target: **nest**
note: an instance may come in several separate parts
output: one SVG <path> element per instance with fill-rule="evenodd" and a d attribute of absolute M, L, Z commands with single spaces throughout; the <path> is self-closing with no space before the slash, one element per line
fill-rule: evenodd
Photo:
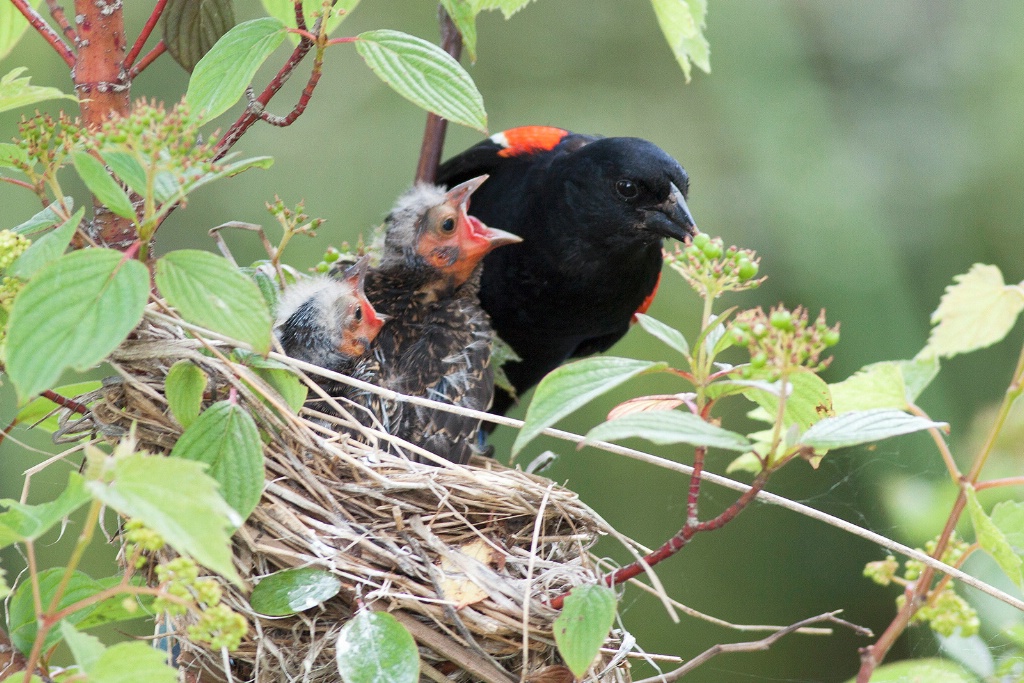
<path fill-rule="evenodd" d="M 178 360 L 188 359 L 207 372 L 209 401 L 224 399 L 232 392 L 270 438 L 264 447 L 267 480 L 260 504 L 234 538 L 234 564 L 244 580 L 244 591 L 223 581 L 226 603 L 249 620 L 249 635 L 229 659 L 186 637 L 187 617 L 168 624 L 182 651 L 179 661 L 195 681 L 307 682 L 338 681 L 334 647 L 341 627 L 361 605 L 390 612 L 412 633 L 419 647 L 424 680 L 469 681 L 550 680 L 560 663 L 551 626 L 558 613 L 545 603 L 577 585 L 598 581 L 598 561 L 587 552 L 600 535 L 613 531 L 572 492 L 545 479 L 478 457 L 469 466 L 423 465 L 375 447 L 371 429 L 361 441 L 351 437 L 359 423 L 339 417 L 332 430 L 305 414 L 292 415 L 269 388 L 245 367 L 227 360 L 232 345 L 188 335 L 173 320 L 151 312 L 132 336 L 109 359 L 119 375 L 108 379 L 100 390 L 77 399 L 92 406 L 91 413 L 63 425 L 65 436 L 95 435 L 113 442 L 133 428 L 140 447 L 156 453 L 168 453 L 183 430 L 171 416 L 163 392 L 166 371 Z M 337 596 L 312 609 L 282 619 L 258 615 L 249 607 L 248 590 L 267 574 L 294 567 L 319 567 L 339 577 L 343 587 Z M 625 655 L 632 638 L 614 630 L 588 680 L 629 681 Z"/>

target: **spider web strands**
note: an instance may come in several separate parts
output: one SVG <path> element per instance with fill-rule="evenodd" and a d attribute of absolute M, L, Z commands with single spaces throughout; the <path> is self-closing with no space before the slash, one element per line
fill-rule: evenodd
<path fill-rule="evenodd" d="M 762 490 L 756 497 L 758 501 L 783 508 L 847 532 L 886 549 L 922 563 L 1019 610 L 1024 611 L 1024 601 L 920 551 L 844 520 L 811 507 Z M 268 357 L 297 369 L 379 395 L 386 400 L 396 400 L 520 429 L 525 425 L 521 420 L 460 407 L 423 398 L 405 395 L 297 360 L 273 351 Z M 597 441 L 587 443 L 592 447 L 687 475 L 693 474 L 692 467 L 633 449 L 606 442 Z M 225 341 L 241 348 L 251 348 L 247 344 L 148 309 L 145 316 L 167 323 L 179 325 L 184 329 L 211 339 Z M 714 473 L 701 472 L 701 480 L 742 493 L 750 489 L 748 485 Z M 577 444 L 586 441 L 585 436 L 548 427 L 540 433 Z"/>

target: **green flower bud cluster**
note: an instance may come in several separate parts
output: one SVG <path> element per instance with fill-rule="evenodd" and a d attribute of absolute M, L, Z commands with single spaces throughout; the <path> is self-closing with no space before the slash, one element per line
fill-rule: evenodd
<path fill-rule="evenodd" d="M 751 361 L 742 370 L 744 377 L 765 376 L 773 380 L 799 367 L 806 367 L 816 372 L 826 368 L 831 359 L 821 360 L 821 354 L 839 341 L 839 324 L 829 327 L 826 322 L 824 309 L 813 323 L 809 320 L 808 311 L 802 306 L 790 311 L 780 304 L 766 314 L 761 307 L 740 312 L 729 326 L 727 333 L 735 344 L 749 347 Z"/>
<path fill-rule="evenodd" d="M 156 577 L 170 598 L 159 595 L 154 601 L 153 608 L 158 611 L 165 611 L 172 616 L 184 614 L 192 603 L 199 607 L 198 622 L 188 628 L 189 637 L 194 641 L 207 643 L 214 649 L 226 648 L 235 650 L 248 632 L 248 624 L 244 618 L 222 603 L 223 591 L 215 579 L 199 577 L 199 569 L 194 560 L 178 557 L 156 567 Z"/>
<path fill-rule="evenodd" d="M 736 292 L 754 288 L 760 285 L 764 278 L 757 278 L 760 260 L 754 251 L 731 246 L 725 249 L 722 238 L 713 238 L 705 233 L 697 233 L 685 247 L 676 246 L 674 251 L 666 255 L 670 266 L 682 275 L 692 287 L 704 298 L 715 298 L 726 292 Z"/>
<path fill-rule="evenodd" d="M 127 521 L 124 526 L 125 554 L 128 558 L 137 556 L 136 569 L 145 566 L 147 560 L 144 554 L 157 552 L 165 546 L 165 541 L 158 533 L 146 527 L 141 521 L 132 519 Z"/>
<path fill-rule="evenodd" d="M 870 562 L 866 564 L 863 575 L 881 586 L 887 586 L 897 579 L 896 575 L 900 568 L 899 562 L 892 555 L 888 555 L 885 560 Z"/>
<path fill-rule="evenodd" d="M 11 159 L 17 169 L 25 173 L 34 183 L 41 177 L 34 172 L 35 164 L 40 164 L 44 169 L 42 175 L 56 172 L 81 138 L 81 128 L 78 122 L 61 112 L 56 119 L 48 114 L 38 114 L 31 118 L 22 117 L 19 126 L 19 134 L 14 143 L 24 153 L 25 159 Z"/>
<path fill-rule="evenodd" d="M 0 272 L 8 269 L 29 246 L 32 242 L 22 235 L 6 229 L 0 231 Z"/>
<path fill-rule="evenodd" d="M 963 637 L 970 637 L 977 634 L 980 628 L 980 621 L 975 609 L 953 590 L 948 584 L 944 589 L 931 596 L 925 605 L 920 608 L 913 616 L 912 623 L 927 623 L 934 632 L 947 637 L 954 635 L 959 628 L 959 635 Z M 902 594 L 896 599 L 897 607 L 902 608 L 905 603 L 906 595 Z"/>

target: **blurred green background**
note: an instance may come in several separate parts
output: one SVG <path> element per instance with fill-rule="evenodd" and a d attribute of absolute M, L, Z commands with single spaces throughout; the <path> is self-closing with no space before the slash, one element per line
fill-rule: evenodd
<path fill-rule="evenodd" d="M 726 303 L 806 305 L 842 322 L 842 340 L 826 379 L 837 382 L 868 362 L 912 357 L 927 339 L 928 319 L 947 283 L 975 262 L 995 263 L 1013 283 L 1024 277 L 1024 47 L 1024 4 L 1019 2 L 845 1 L 711 2 L 707 28 L 713 71 L 685 84 L 646 1 L 540 1 L 506 22 L 496 13 L 479 18 L 479 61 L 468 69 L 485 97 L 492 132 L 523 124 L 553 124 L 581 132 L 648 137 L 680 160 L 692 177 L 689 204 L 702 230 L 761 253 L 766 285 Z M 300 268 L 314 265 L 327 245 L 355 239 L 381 221 L 393 200 L 412 181 L 425 115 L 378 82 L 348 45 L 329 50 L 323 78 L 306 114 L 287 130 L 257 124 L 234 149 L 246 155 L 272 154 L 276 165 L 203 189 L 160 230 L 157 249 L 212 245 L 205 231 L 228 220 L 271 224 L 262 204 L 277 195 L 329 220 L 316 239 L 293 242 L 287 259 Z M 842 607 L 846 618 L 880 632 L 892 617 L 896 588 L 881 589 L 860 576 L 864 562 L 884 557 L 882 550 L 828 527 L 767 506 L 756 505 L 723 530 L 702 536 L 657 570 L 671 595 L 690 606 L 739 623 L 787 623 Z M 769 489 L 914 545 L 939 532 L 952 495 L 943 467 L 927 436 L 915 436 L 830 454 L 816 472 L 798 462 L 771 482 Z M 601 452 L 541 438 L 523 455 L 524 462 L 548 448 L 562 455 L 546 475 L 569 486 L 620 530 L 651 546 L 672 534 L 683 521 L 686 479 Z M 954 453 L 967 463 L 988 409 L 1005 390 L 1021 338 L 1018 329 L 1009 343 L 949 362 L 921 402 L 933 417 L 951 422 Z M 861 640 L 841 631 L 832 637 L 791 636 L 764 653 L 719 656 L 687 678 L 692 681 L 842 681 L 856 673 Z M 624 621 L 647 651 L 691 657 L 716 642 L 743 640 L 745 636 L 691 619 L 673 625 L 655 599 L 630 589 L 623 600 Z M 337 35 L 391 27 L 436 40 L 433 3 L 364 0 Z M 30 34 L 0 66 L 0 71 L 27 64 L 35 82 L 71 90 L 65 67 L 42 42 Z M 693 336 L 700 304 L 679 278 L 669 274 L 650 313 Z M 132 96 L 177 100 L 188 77 L 164 58 L 137 79 Z M 617 401 L 642 393 L 682 390 L 669 381 L 639 381 L 564 421 L 566 430 L 587 431 Z M 0 497 L 19 497 L 25 469 L 45 457 L 7 442 L 0 446 Z M 0 187 L 5 225 L 15 225 L 39 209 L 32 197 L 6 185 Z M 675 361 L 666 348 L 634 329 L 612 353 Z M 991 471 L 1021 474 L 1021 431 L 1002 445 Z M 892 658 L 933 653 L 933 638 L 921 628 L 902 639 Z M 59 466 L 33 480 L 32 500 L 48 500 L 67 475 Z M 988 637 L 1021 615 L 980 600 Z M 731 503 L 734 494 L 707 485 L 702 514 L 710 515 Z M 261 257 L 256 240 L 242 234 L 228 238 L 240 262 Z M 305 65 L 270 110 L 285 114 L 304 84 Z M 448 155 L 476 142 L 480 133 L 460 128 L 449 133 Z M 76 527 L 44 554 L 43 565 L 62 562 Z M 96 577 L 112 572 L 109 549 L 97 549 L 90 570 Z M 6 425 L 14 411 L 13 393 L 0 386 L 0 419 Z M 131 25 L 140 26 L 150 3 L 126 3 Z M 0 139 L 13 137 L 18 113 L 0 116 Z M 45 438 L 18 430 L 14 435 L 39 449 L 53 450 Z M 1 557 L 11 579 L 22 559 L 9 549 Z M 724 418 L 736 430 L 752 427 L 739 409 Z M 653 452 L 682 462 L 691 456 L 685 449 L 660 448 Z M 492 441 L 506 455 L 513 434 L 501 428 Z M 614 543 L 598 549 L 621 563 L 629 560 Z M 992 570 L 981 557 L 967 568 L 989 578 Z M 256 14 L 256 2 L 238 3 L 240 20 Z M 710 469 L 724 471 L 727 455 L 712 455 Z"/>

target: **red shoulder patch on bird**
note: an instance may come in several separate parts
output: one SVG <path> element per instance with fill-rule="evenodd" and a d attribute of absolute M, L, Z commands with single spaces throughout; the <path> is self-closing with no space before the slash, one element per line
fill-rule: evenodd
<path fill-rule="evenodd" d="M 507 130 L 491 136 L 491 140 L 503 148 L 497 154 L 501 157 L 509 157 L 554 149 L 565 137 L 569 135 L 569 131 L 560 128 L 547 126 L 524 126 Z"/>
<path fill-rule="evenodd" d="M 643 301 L 631 319 L 631 323 L 637 322 L 636 314 L 645 314 L 653 302 L 659 288 L 661 279 L 661 273 L 659 273 L 658 278 L 653 289 Z"/>

